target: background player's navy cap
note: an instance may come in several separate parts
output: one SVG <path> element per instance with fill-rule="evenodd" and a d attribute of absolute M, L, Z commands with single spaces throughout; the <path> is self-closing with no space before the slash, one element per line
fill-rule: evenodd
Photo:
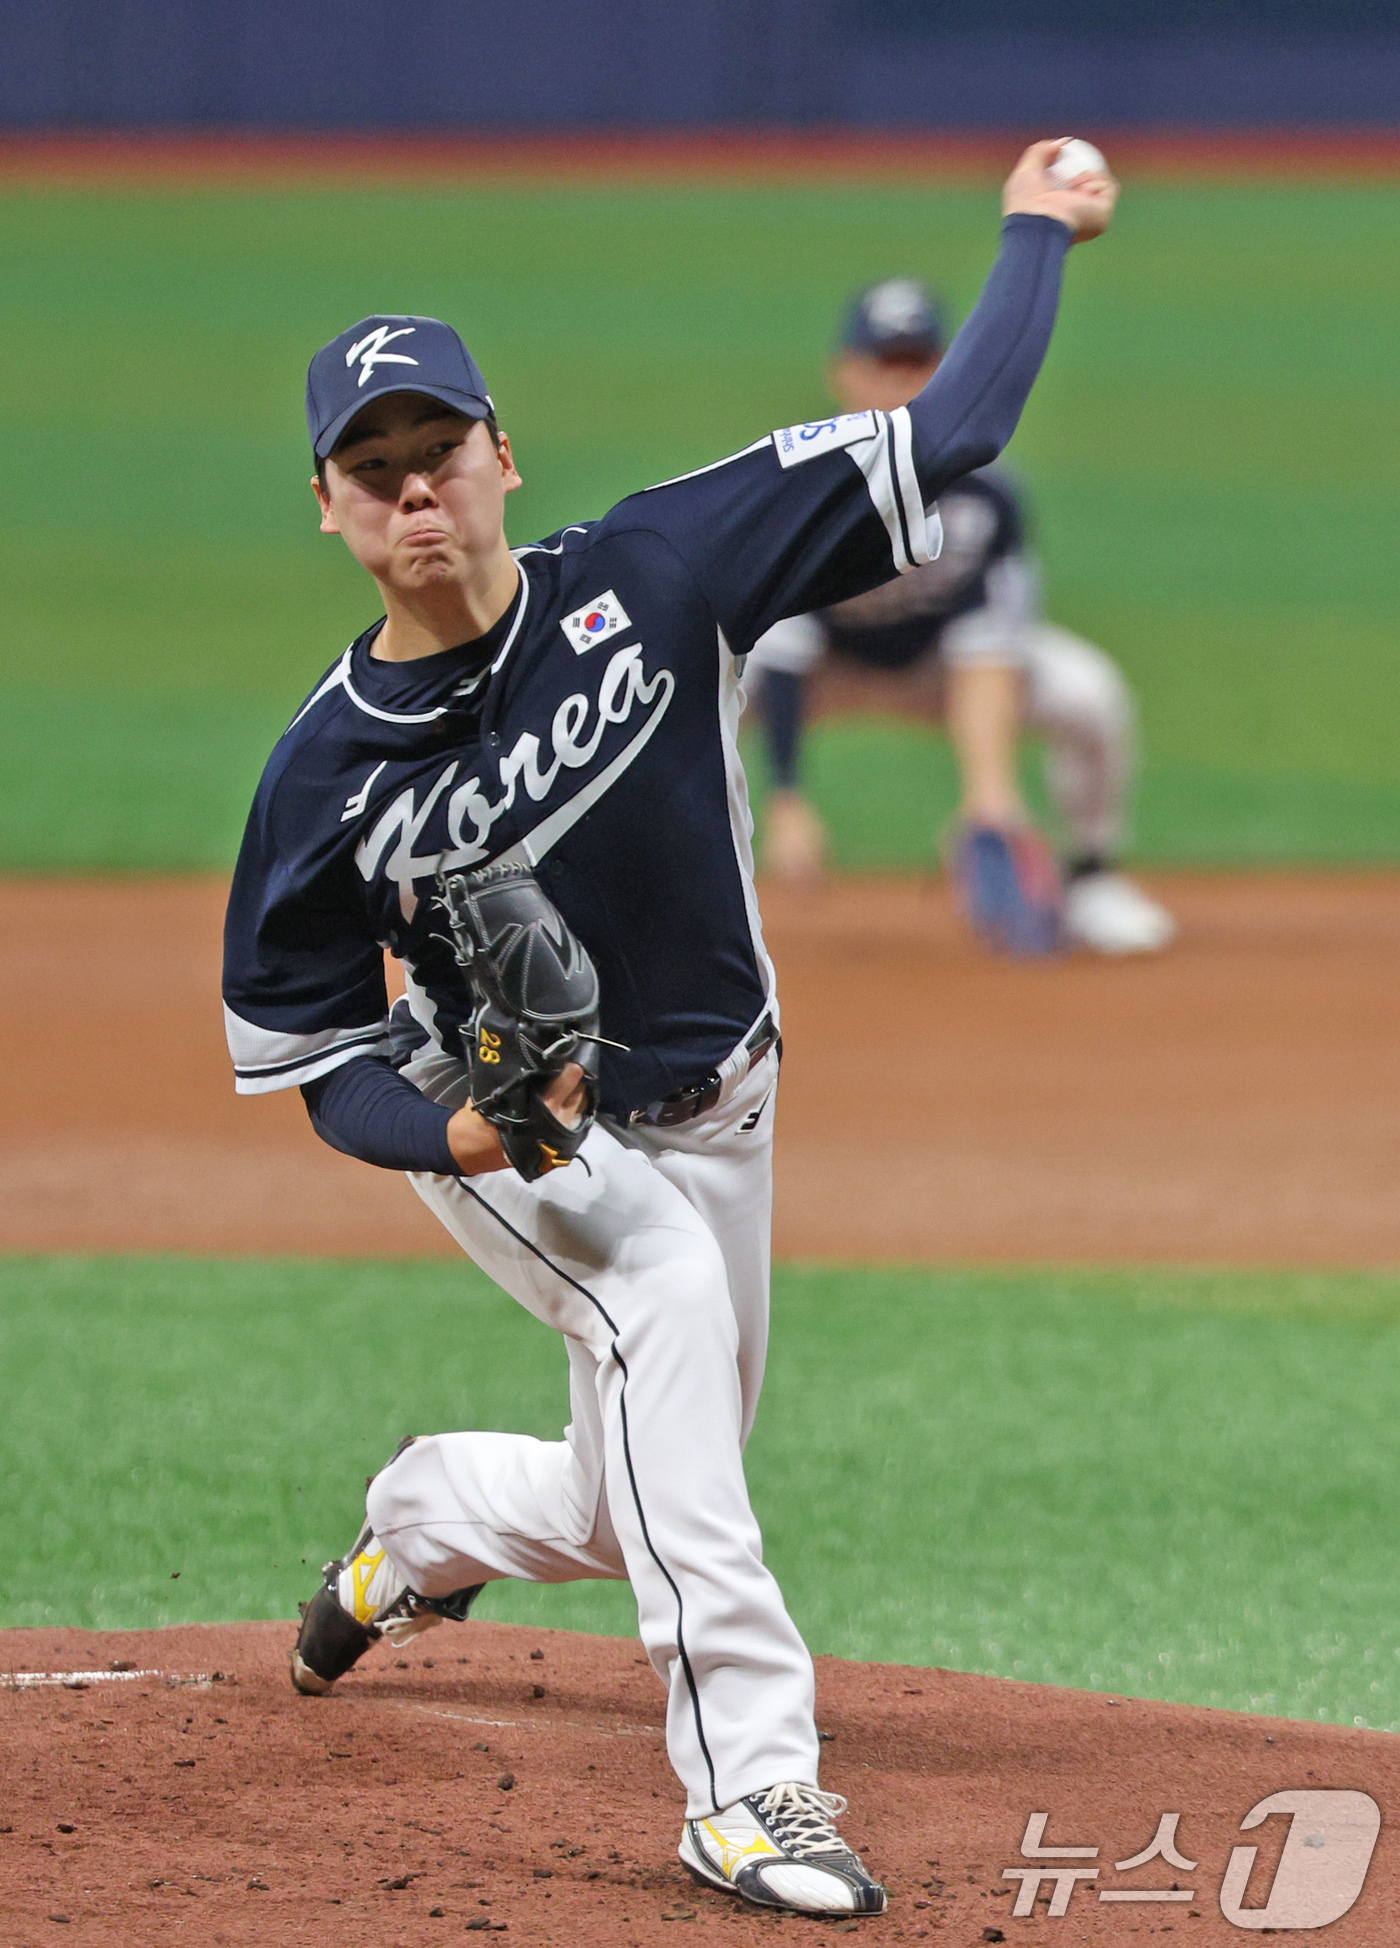
<path fill-rule="evenodd" d="M 314 452 L 318 459 L 326 458 L 353 418 L 371 400 L 386 394 L 409 391 L 425 394 L 476 420 L 494 416 L 494 406 L 478 367 L 455 329 L 436 319 L 407 315 L 380 315 L 363 319 L 323 347 L 314 357 L 308 371 L 306 395 L 307 420 Z"/>
<path fill-rule="evenodd" d="M 875 357 L 930 357 L 942 354 L 946 341 L 940 302 L 920 281 L 909 276 L 882 281 L 865 289 L 849 303 L 837 349 Z"/>

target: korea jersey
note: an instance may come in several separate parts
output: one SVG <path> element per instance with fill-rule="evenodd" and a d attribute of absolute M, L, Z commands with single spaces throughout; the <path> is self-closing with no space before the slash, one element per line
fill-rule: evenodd
<path fill-rule="evenodd" d="M 772 979 L 750 886 L 749 814 L 733 738 L 740 701 L 735 659 L 791 587 L 832 595 L 928 559 L 936 546 L 913 468 L 907 415 L 867 415 L 786 430 L 720 465 L 631 498 L 601 519 L 517 552 L 521 589 L 493 640 L 399 664 L 375 660 L 368 630 L 322 681 L 274 752 L 256 800 L 236 873 L 227 931 L 226 1017 L 239 1088 L 250 1093 L 310 1080 L 358 1052 L 387 1050 L 383 947 L 403 959 L 414 1016 L 449 1053 L 460 1057 L 468 998 L 433 901 L 438 870 L 523 858 L 593 956 L 600 976 L 603 1034 L 629 1051 L 604 1051 L 603 1107 L 618 1114 L 639 1107 L 716 1068 L 770 1006 Z"/>
<path fill-rule="evenodd" d="M 275 750 L 259 786 L 236 869 L 226 927 L 225 1016 L 239 1090 L 252 1094 L 307 1082 L 362 1054 L 389 1054 L 383 949 L 403 960 L 412 1013 L 435 1043 L 459 1058 L 469 1002 L 434 903 L 437 873 L 503 859 L 526 861 L 597 963 L 603 1035 L 626 1048 L 604 1050 L 600 1104 L 619 1118 L 708 1074 L 736 1049 L 772 1005 L 772 980 L 751 884 L 750 817 L 734 739 L 741 698 L 737 661 L 776 618 L 837 603 L 935 558 L 940 530 L 924 509 L 950 481 L 990 458 L 1010 434 L 1049 337 L 1068 230 L 1047 218 L 1013 218 L 982 307 L 984 323 L 910 410 L 850 415 L 781 430 L 716 465 L 629 497 L 603 517 L 516 552 L 521 585 L 510 611 L 484 640 L 403 664 L 373 658 L 374 628 L 355 641 L 312 693 Z"/>

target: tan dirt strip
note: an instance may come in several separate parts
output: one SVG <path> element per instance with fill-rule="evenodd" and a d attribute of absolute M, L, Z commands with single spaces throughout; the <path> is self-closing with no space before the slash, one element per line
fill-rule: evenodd
<path fill-rule="evenodd" d="M 533 182 L 559 186 L 882 182 L 909 184 L 966 181 L 991 185 L 1001 179 L 1020 148 L 1045 130 L 1009 130 L 956 134 L 725 129 L 673 132 L 599 132 L 548 136 L 374 135 L 117 132 L 0 135 L 0 182 L 31 189 L 154 190 L 483 186 Z M 1125 180 L 1278 182 L 1389 180 L 1400 175 L 1400 130 L 1120 132 L 1095 128 L 1093 135 Z"/>
<path fill-rule="evenodd" d="M 991 960 L 966 938 L 939 883 L 851 878 L 808 900 L 764 890 L 765 924 L 780 974 L 786 1051 L 778 1118 L 776 1249 L 785 1258 L 859 1261 L 1400 1266 L 1400 1206 L 1393 1185 L 1400 1144 L 1400 1042 L 1394 1030 L 1396 968 L 1400 963 L 1400 874 L 1292 873 L 1151 876 L 1182 924 L 1181 942 L 1164 957 L 1126 965 L 1080 955 L 1050 965 Z M 296 1091 L 251 1100 L 234 1097 L 218 1004 L 220 880 L 0 880 L 0 1011 L 17 1029 L 0 1072 L 0 1250 L 456 1257 L 456 1248 L 399 1176 L 354 1163 L 316 1140 Z"/>

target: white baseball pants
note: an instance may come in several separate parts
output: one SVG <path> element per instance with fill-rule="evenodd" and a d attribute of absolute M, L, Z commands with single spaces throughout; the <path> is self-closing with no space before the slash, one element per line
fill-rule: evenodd
<path fill-rule="evenodd" d="M 1043 737 L 1047 788 L 1073 853 L 1116 857 L 1127 841 L 1127 808 L 1137 763 L 1137 723 L 1134 696 L 1118 664 L 1102 648 L 1060 627 L 1032 616 L 1008 618 L 1006 604 L 973 612 L 952 622 L 943 632 L 939 654 L 948 667 L 998 666 L 1021 669 L 1026 685 L 1025 727 Z M 751 682 L 767 669 L 804 677 L 817 665 L 825 638 L 813 616 L 799 616 L 777 623 L 762 637 L 747 660 L 746 679 Z M 919 703 L 918 677 L 930 670 L 926 662 L 909 671 L 911 704 Z M 942 709 L 941 693 L 931 688 L 921 694 L 925 705 L 932 697 Z M 1002 567 L 1024 572 L 1024 564 L 1013 562 Z"/>
<path fill-rule="evenodd" d="M 1138 756 L 1134 697 L 1117 663 L 1103 649 L 1055 625 L 1039 622 L 1026 631 L 1024 662 L 1027 696 L 1026 725 L 1045 737 L 1044 760 L 1048 790 L 1075 852 L 1115 857 L 1125 846 L 1127 806 Z"/>
<path fill-rule="evenodd" d="M 812 1661 L 766 1568 L 740 1455 L 761 1391 L 767 1339 L 772 1125 L 778 1061 L 770 1052 L 721 1107 L 672 1130 L 594 1125 L 576 1162 L 529 1185 L 509 1170 L 473 1179 L 469 1190 L 450 1178 L 417 1174 L 413 1186 L 475 1262 L 532 1314 L 565 1335 L 570 1365 L 572 1422 L 558 1443 L 491 1431 L 421 1437 L 371 1483 L 367 1515 L 390 1560 L 418 1593 L 433 1596 L 505 1576 L 540 1582 L 627 1577 L 634 1587 L 643 1646 L 668 1689 L 667 1748 L 695 1817 L 783 1780 L 818 1781 Z M 407 1075 L 434 1100 L 465 1099 L 462 1065 L 435 1054 L 410 1063 Z"/>

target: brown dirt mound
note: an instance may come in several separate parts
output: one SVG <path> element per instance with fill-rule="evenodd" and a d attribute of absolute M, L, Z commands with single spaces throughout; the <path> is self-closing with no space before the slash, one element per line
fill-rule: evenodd
<path fill-rule="evenodd" d="M 645 1948 L 666 1940 L 740 1942 L 779 1931 L 794 1948 L 815 1948 L 858 1926 L 773 1917 L 691 1884 L 675 1860 L 679 1804 L 661 1743 L 662 1693 L 636 1642 L 489 1624 L 439 1630 L 402 1658 L 380 1645 L 328 1700 L 296 1697 L 284 1674 L 290 1625 L 267 1623 L 119 1633 L 44 1630 L 0 1633 L 0 1711 L 6 1727 L 7 1790 L 0 1825 L 0 1940 L 7 1944 L 184 1942 L 310 1948 L 330 1940 L 429 1948 L 496 1931 L 515 1943 Z M 1295 1789 L 1366 1791 L 1388 1811 L 1400 1800 L 1400 1742 L 1387 1735 L 1125 1700 L 938 1671 L 819 1659 L 819 1721 L 827 1735 L 824 1783 L 852 1800 L 846 1830 L 892 1889 L 890 1913 L 859 1926 L 877 1940 L 1119 1943 L 1168 1930 L 1203 1944 L 1239 1939 L 1220 1911 L 1219 1888 L 1244 1815 L 1269 1793 Z M 1048 1915 L 1049 1884 L 1029 1917 L 1010 1914 L 1019 1884 L 1010 1882 L 1032 1814 L 1048 1814 L 1042 1845 L 1098 1848 L 1063 1918 Z M 1326 1933 L 1337 1948 L 1378 1948 L 1393 1942 L 1400 1850 L 1383 1830 L 1360 1901 Z M 1289 1821 L 1273 1817 L 1245 1837 L 1260 1850 L 1245 1901 L 1257 1909 L 1269 1895 Z M 1114 1866 L 1145 1848 L 1164 1813 L 1178 1813 L 1177 1846 L 1196 1871 L 1153 1864 L 1124 1872 Z M 1101 1889 L 1171 1889 L 1194 1895 L 1174 1904 L 1104 1904 Z M 4 1672 L 68 1673 L 71 1680 L 18 1690 Z"/>
<path fill-rule="evenodd" d="M 1182 921 L 1180 944 L 1153 961 L 1116 964 L 1081 954 L 1050 965 L 991 960 L 960 929 L 940 883 L 844 879 L 810 900 L 766 889 L 763 910 L 783 993 L 786 1055 L 778 1134 L 776 1250 L 787 1257 L 864 1260 L 1392 1265 L 1400 1262 L 1400 1209 L 1392 1190 L 1400 1140 L 1400 1046 L 1393 1032 L 1400 880 L 1394 873 L 1154 875 L 1151 883 Z M 18 1032 L 0 1070 L 0 1250 L 177 1250 L 232 1254 L 455 1255 L 455 1247 L 399 1178 L 344 1159 L 314 1139 L 297 1093 L 251 1100 L 234 1097 L 217 1004 L 221 881 L 0 881 L 0 1008 Z"/>

